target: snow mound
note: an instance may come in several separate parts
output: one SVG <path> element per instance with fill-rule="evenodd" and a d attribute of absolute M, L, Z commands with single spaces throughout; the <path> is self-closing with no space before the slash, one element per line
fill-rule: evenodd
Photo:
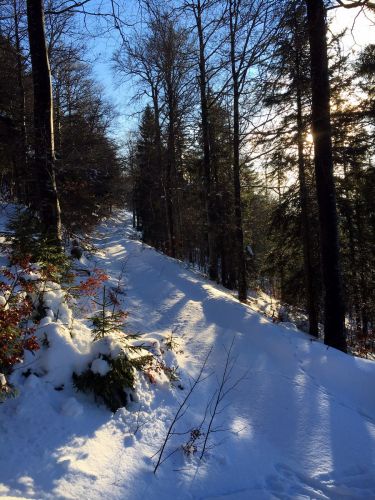
<path fill-rule="evenodd" d="M 91 371 L 94 373 L 101 374 L 99 375 L 105 376 L 111 369 L 111 368 L 107 361 L 103 360 L 104 359 L 97 358 L 92 362 L 91 367 Z"/>

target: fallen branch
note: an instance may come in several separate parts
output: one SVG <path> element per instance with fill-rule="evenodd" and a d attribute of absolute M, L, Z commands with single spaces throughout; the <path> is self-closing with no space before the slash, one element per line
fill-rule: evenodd
<path fill-rule="evenodd" d="M 176 449 L 163 460 L 162 459 L 165 449 L 171 435 L 173 435 L 173 430 L 176 423 L 186 412 L 188 408 L 186 405 L 188 400 L 196 387 L 202 380 L 203 373 L 212 350 L 212 347 L 208 352 L 205 358 L 201 368 L 198 375 L 194 380 L 189 390 L 184 399 L 181 403 L 168 429 L 166 436 L 160 449 L 157 453 L 159 453 L 159 456 L 153 472 L 155 474 L 160 465 L 176 451 Z"/>
<path fill-rule="evenodd" d="M 225 397 L 241 382 L 246 375 L 246 373 L 228 386 L 231 379 L 231 375 L 235 364 L 235 360 L 231 355 L 235 339 L 234 336 L 227 352 L 226 360 L 223 373 L 220 381 L 218 390 L 216 391 L 208 404 L 207 408 L 211 407 L 213 400 L 214 402 L 211 413 L 211 417 L 209 421 L 206 433 L 204 433 L 205 437 L 200 457 L 202 459 L 207 448 L 208 439 L 211 433 L 220 431 L 212 428 L 215 417 L 223 412 L 224 408 L 220 406 Z"/>

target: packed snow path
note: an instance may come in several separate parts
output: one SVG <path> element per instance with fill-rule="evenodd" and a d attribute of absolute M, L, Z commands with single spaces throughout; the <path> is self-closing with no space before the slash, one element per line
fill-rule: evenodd
<path fill-rule="evenodd" d="M 140 390 L 141 411 L 121 409 L 114 415 L 85 396 L 75 394 L 72 388 L 56 391 L 41 380 L 27 379 L 19 397 L 0 406 L 0 496 L 45 499 L 233 499 L 263 499 L 316 498 L 320 499 L 375 498 L 375 363 L 345 355 L 314 341 L 301 332 L 275 324 L 234 299 L 230 294 L 186 268 L 183 263 L 167 258 L 135 239 L 128 215 L 122 213 L 101 226 L 95 242 L 101 252 L 95 257 L 98 266 L 111 276 L 114 287 L 120 276 L 124 291 L 123 304 L 129 313 L 128 330 L 162 338 L 173 333 L 183 352 L 178 355 L 183 390 L 149 386 L 144 382 Z M 162 442 L 169 424 L 189 386 L 189 378 L 197 375 L 208 352 L 212 347 L 206 371 L 213 374 L 201 383 L 193 393 L 188 410 L 178 424 L 181 433 L 198 425 L 221 376 L 228 348 L 234 338 L 233 357 L 236 361 L 232 379 L 237 385 L 227 396 L 215 423 L 216 432 L 210 436 L 208 453 L 204 459 L 178 451 L 162 464 L 157 473 L 153 474 L 155 458 L 151 458 Z M 173 436 L 176 445 L 186 443 L 188 435 Z"/>

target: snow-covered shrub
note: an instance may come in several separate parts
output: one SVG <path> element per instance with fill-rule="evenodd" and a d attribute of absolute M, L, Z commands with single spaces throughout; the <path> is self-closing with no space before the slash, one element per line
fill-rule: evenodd
<path fill-rule="evenodd" d="M 114 412 L 119 408 L 127 405 L 132 393 L 135 389 L 135 374 L 137 370 L 145 370 L 153 358 L 143 347 L 132 345 L 131 340 L 136 337 L 124 333 L 124 321 L 128 314 L 120 309 L 120 305 L 115 292 L 103 286 L 101 299 L 93 298 L 94 303 L 98 306 L 97 312 L 91 317 L 93 342 L 93 352 L 96 357 L 91 362 L 89 368 L 80 374 L 73 373 L 73 381 L 76 389 L 94 395 L 96 400 L 101 401 L 107 405 L 110 410 Z M 82 286 L 85 292 L 97 295 L 98 284 L 102 283 L 106 277 L 103 273 L 98 272 Z"/>
<path fill-rule="evenodd" d="M 79 390 L 88 393 L 92 393 L 97 401 L 103 402 L 110 410 L 114 412 L 118 409 L 127 405 L 132 398 L 135 388 L 135 376 L 136 370 L 144 370 L 146 366 L 150 363 L 150 355 L 141 356 L 137 358 L 130 358 L 124 351 L 115 357 L 108 355 L 102 355 L 91 362 L 90 368 L 78 376 L 75 372 L 73 375 L 74 386 Z"/>
<path fill-rule="evenodd" d="M 121 309 L 117 296 L 116 291 L 110 290 L 103 286 L 101 299 L 94 298 L 94 302 L 98 307 L 96 313 L 91 316 L 93 344 L 92 349 L 93 357 L 87 369 L 81 373 L 73 373 L 73 381 L 76 389 L 84 392 L 93 394 L 96 400 L 105 403 L 110 410 L 114 412 L 120 407 L 127 406 L 134 395 L 137 373 L 142 373 L 150 383 L 167 383 L 179 379 L 175 368 L 169 368 L 161 358 L 161 351 L 150 339 L 140 340 L 139 336 L 125 333 L 125 327 L 124 323 L 127 313 Z"/>
<path fill-rule="evenodd" d="M 35 335 L 37 325 L 46 315 L 48 308 L 45 298 L 50 287 L 54 288 L 54 283 L 61 282 L 70 283 L 74 278 L 70 271 L 70 261 L 62 252 L 44 241 L 38 231 L 39 223 L 35 216 L 24 210 L 19 212 L 9 225 L 11 235 L 8 239 L 11 244 L 7 257 L 11 266 L 0 269 L 0 371 L 10 372 L 14 364 L 20 362 L 24 356 L 24 351 L 34 351 L 39 350 L 40 346 Z"/>
<path fill-rule="evenodd" d="M 70 274 L 71 261 L 60 249 L 46 240 L 42 233 L 40 222 L 34 214 L 25 209 L 17 212 L 15 216 L 10 220 L 8 225 L 9 235 L 7 239 L 10 244 L 11 251 L 10 258 L 10 263 L 19 262 L 26 259 L 34 263 L 38 263 L 43 278 L 56 282 L 68 281 L 72 278 Z"/>

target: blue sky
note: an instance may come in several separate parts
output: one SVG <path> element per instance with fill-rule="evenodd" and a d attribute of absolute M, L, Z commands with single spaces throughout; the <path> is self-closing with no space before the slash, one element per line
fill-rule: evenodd
<path fill-rule="evenodd" d="M 130 115 L 135 111 L 134 106 L 130 106 L 129 102 L 134 93 L 131 83 L 121 84 L 120 79 L 115 76 L 112 63 L 112 54 L 121 44 L 121 38 L 119 34 L 115 29 L 105 30 L 105 25 L 104 21 L 94 17 L 85 16 L 86 25 L 83 24 L 83 16 L 78 17 L 79 27 L 79 31 L 86 33 L 85 38 L 85 42 L 87 46 L 88 62 L 91 63 L 94 78 L 103 88 L 105 97 L 113 106 L 118 116 L 111 130 L 112 135 L 119 141 L 125 139 L 128 132 L 135 129 L 137 124 L 137 119 Z M 139 4 L 137 0 L 120 0 L 119 3 L 124 9 L 122 13 L 122 17 L 127 20 L 130 24 L 140 19 L 139 10 Z M 99 9 L 102 12 L 110 12 L 110 2 L 107 0 L 92 0 L 87 5 L 87 10 L 93 12 Z M 123 32 L 125 36 L 130 35 L 131 30 L 124 27 Z M 101 31 L 108 31 L 98 36 L 90 36 Z M 87 27 L 89 31 L 87 34 Z"/>

